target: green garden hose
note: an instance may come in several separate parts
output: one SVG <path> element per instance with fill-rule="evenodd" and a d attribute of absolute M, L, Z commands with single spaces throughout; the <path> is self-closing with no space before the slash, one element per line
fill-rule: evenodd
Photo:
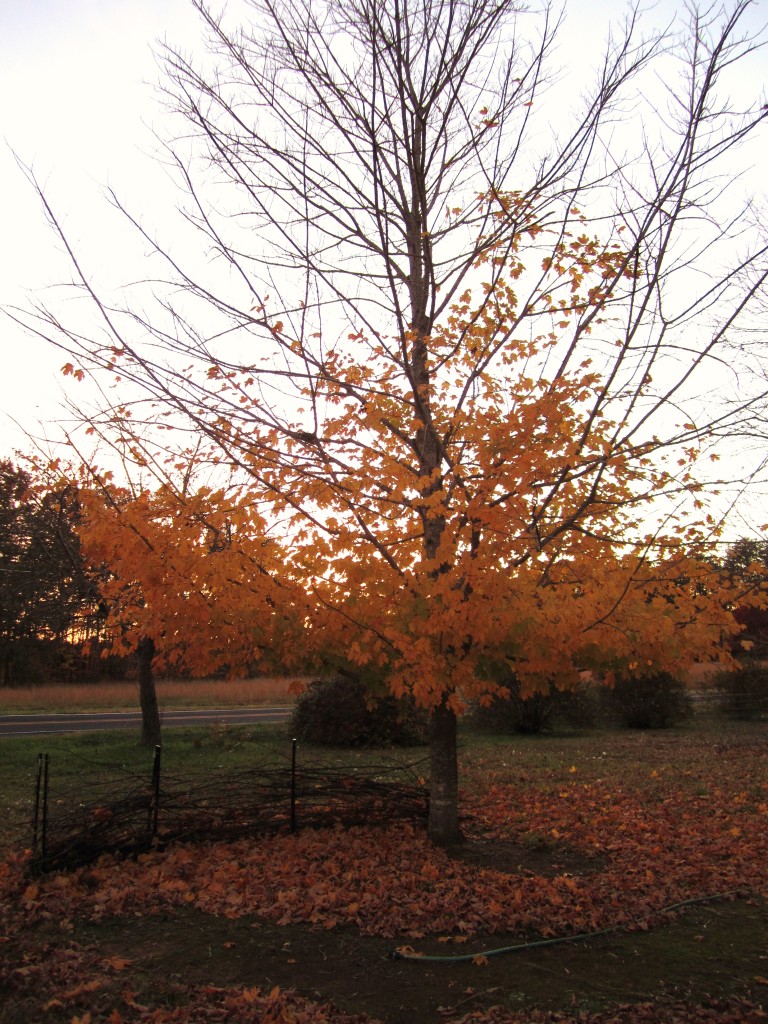
<path fill-rule="evenodd" d="M 726 892 L 687 899 L 667 906 L 633 919 L 629 922 L 589 932 L 532 941 L 494 949 L 458 955 L 428 955 L 401 949 L 392 951 L 388 957 L 393 960 L 407 960 L 415 962 L 442 963 L 453 963 L 472 962 L 480 958 L 486 958 L 560 944 L 586 940 L 621 930 L 640 921 L 645 920 L 652 914 L 662 914 L 692 905 L 739 896 L 753 895 L 752 889 L 739 889 Z"/>

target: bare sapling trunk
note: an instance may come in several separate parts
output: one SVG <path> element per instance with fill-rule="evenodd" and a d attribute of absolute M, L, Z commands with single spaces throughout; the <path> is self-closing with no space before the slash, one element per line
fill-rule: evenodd
<path fill-rule="evenodd" d="M 143 746 L 153 748 L 161 743 L 161 728 L 159 711 L 152 664 L 155 652 L 155 645 L 151 637 L 143 636 L 137 645 L 139 691 L 142 720 L 141 742 Z"/>

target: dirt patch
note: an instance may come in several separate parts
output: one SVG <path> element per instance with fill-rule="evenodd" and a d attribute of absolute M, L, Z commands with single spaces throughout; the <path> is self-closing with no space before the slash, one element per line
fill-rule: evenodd
<path fill-rule="evenodd" d="M 393 960 L 390 954 L 399 943 L 375 938 L 363 938 L 349 930 L 318 932 L 304 926 L 281 928 L 258 921 L 232 923 L 195 914 L 185 915 L 182 921 L 138 922 L 109 942 L 116 953 L 131 943 L 150 978 L 174 978 L 186 983 L 281 985 L 318 1000 L 329 1000 L 347 1012 L 365 1012 L 387 1024 L 425 1024 L 493 1005 L 504 1005 L 514 1010 L 533 1006 L 540 1009 L 589 1008 L 643 999 L 684 998 L 697 1001 L 708 996 L 757 995 L 765 989 L 753 980 L 768 970 L 764 957 L 768 935 L 768 915 L 765 908 L 741 903 L 704 907 L 650 933 L 620 933 L 595 940 L 491 957 L 484 964 Z M 412 944 L 422 953 L 434 955 L 472 955 L 520 941 L 514 937 L 496 935 L 457 944 L 432 937 Z"/>
<path fill-rule="evenodd" d="M 330 1002 L 348 1014 L 367 1014 L 385 1024 L 435 1024 L 498 1004 L 517 1011 L 532 1007 L 578 1012 L 645 1000 L 702 1002 L 711 997 L 742 997 L 758 1001 L 765 990 L 768 913 L 764 904 L 739 901 L 700 906 L 675 920 L 646 933 L 619 932 L 591 940 L 489 957 L 485 963 L 392 959 L 397 941 L 362 936 L 350 929 L 316 930 L 304 925 L 281 927 L 256 918 L 228 920 L 186 909 L 170 916 L 106 920 L 98 924 L 75 924 L 73 932 L 65 936 L 50 923 L 23 936 L 23 947 L 5 948 L 4 956 L 28 964 L 37 951 L 73 942 L 102 958 L 124 958 L 131 963 L 120 975 L 114 996 L 129 988 L 137 1001 L 156 1007 L 182 1004 L 189 987 L 202 985 L 291 989 L 317 1002 Z M 495 935 L 458 943 L 450 936 L 408 940 L 426 956 L 476 955 L 519 941 L 519 937 Z M 31 1003 L 8 992 L 0 1018 L 4 1024 L 28 1024 Z M 70 1023 L 69 1009 L 53 1007 L 44 1014 L 49 1024 Z"/>

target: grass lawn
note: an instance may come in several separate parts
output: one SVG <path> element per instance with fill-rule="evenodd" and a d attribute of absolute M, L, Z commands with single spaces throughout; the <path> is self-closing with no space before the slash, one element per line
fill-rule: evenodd
<path fill-rule="evenodd" d="M 466 842 L 454 851 L 435 851 L 416 825 L 309 831 L 230 843 L 172 847 L 132 861 L 106 860 L 64 875 L 24 881 L 13 866 L 0 881 L 4 927 L 0 965 L 0 1022 L 143 1024 L 208 1020 L 412 1024 L 451 1021 L 476 1024 L 520 1024 L 524 1021 L 748 1021 L 765 1020 L 760 1007 L 768 984 L 768 733 L 765 726 L 698 720 L 684 729 L 662 732 L 601 732 L 544 737 L 488 737 L 462 731 L 461 771 Z M 235 768 L 290 755 L 285 726 L 169 731 L 162 757 L 169 770 Z M 68 786 L 98 774 L 103 762 L 144 773 L 150 756 L 122 733 L 47 739 L 53 775 Z M 24 844 L 40 738 L 0 741 L 3 764 L 2 836 L 7 850 Z M 304 747 L 301 757 L 359 763 L 423 756 L 423 751 L 319 752 Z M 489 951 L 535 940 L 596 933 L 590 938 L 487 957 Z M 711 896 L 720 897 L 668 911 L 673 904 Z M 397 948 L 407 959 L 390 959 Z"/>

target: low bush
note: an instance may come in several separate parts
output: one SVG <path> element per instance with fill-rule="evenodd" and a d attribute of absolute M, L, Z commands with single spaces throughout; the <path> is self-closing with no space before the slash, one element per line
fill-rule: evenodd
<path fill-rule="evenodd" d="M 340 747 L 408 745 L 419 745 L 427 742 L 429 721 L 428 712 L 418 708 L 412 700 L 398 699 L 393 696 L 373 698 L 360 681 L 346 677 L 338 676 L 313 681 L 297 700 L 289 725 L 291 735 L 305 742 Z"/>
<path fill-rule="evenodd" d="M 602 694 L 603 711 L 610 724 L 616 724 L 626 728 L 643 729 L 655 729 L 668 728 L 681 724 L 692 716 L 693 708 L 690 694 L 684 684 L 667 673 L 658 673 L 648 677 L 619 679 L 612 687 L 604 687 Z"/>
<path fill-rule="evenodd" d="M 538 734 L 546 731 L 551 727 L 554 713 L 554 702 L 550 694 L 536 694 L 526 698 L 520 698 L 519 693 L 511 692 L 509 699 L 494 695 L 489 703 L 473 705 L 469 720 L 471 724 L 483 732 L 495 734 L 523 733 L 528 734 Z"/>
<path fill-rule="evenodd" d="M 713 679 L 713 684 L 720 693 L 719 710 L 730 718 L 748 721 L 761 720 L 768 716 L 768 668 L 760 663 L 746 663 L 737 669 L 720 673 Z"/>
<path fill-rule="evenodd" d="M 487 706 L 479 704 L 474 707 L 470 716 L 470 722 L 483 732 L 502 734 L 512 733 L 529 734 L 540 734 L 551 730 L 557 725 L 563 724 L 573 728 L 591 728 L 595 723 L 595 712 L 594 699 L 586 689 L 560 690 L 553 683 L 548 690 L 522 696 L 520 682 L 514 678 L 504 682 L 511 695 L 507 698 L 495 696 Z"/>

